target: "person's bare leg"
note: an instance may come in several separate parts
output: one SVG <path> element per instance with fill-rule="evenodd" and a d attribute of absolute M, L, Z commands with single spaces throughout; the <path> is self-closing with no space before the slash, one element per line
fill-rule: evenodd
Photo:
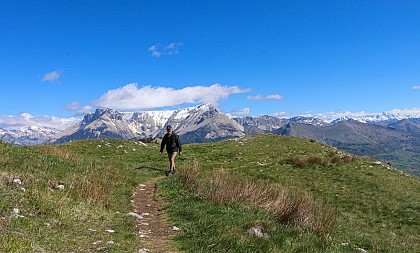
<path fill-rule="evenodd" d="M 175 155 L 173 154 L 170 159 L 170 171 L 173 172 L 175 171 Z"/>

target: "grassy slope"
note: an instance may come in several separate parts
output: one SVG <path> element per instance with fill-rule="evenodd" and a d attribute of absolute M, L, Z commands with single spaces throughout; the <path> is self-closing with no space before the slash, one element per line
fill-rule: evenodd
<path fill-rule="evenodd" d="M 234 173 L 242 173 L 252 178 L 264 180 L 268 183 L 303 189 L 312 193 L 315 199 L 325 203 L 338 211 L 338 219 L 332 235 L 332 242 L 321 245 L 309 232 L 293 236 L 284 236 L 281 249 L 276 249 L 282 252 L 296 252 L 305 251 L 305 247 L 308 252 L 345 252 L 349 249 L 340 243 L 347 243 L 354 247 L 360 247 L 375 252 L 416 252 L 420 247 L 417 236 L 420 231 L 419 221 L 420 213 L 420 183 L 419 178 L 395 170 L 391 170 L 366 158 L 358 159 L 351 162 L 326 166 L 320 165 L 309 165 L 302 168 L 287 162 L 289 157 L 307 158 L 313 156 L 327 157 L 342 153 L 329 147 L 305 140 L 271 135 L 263 135 L 256 137 L 248 137 L 235 141 L 197 145 L 190 145 L 186 150 L 189 155 L 188 160 L 198 160 L 203 170 L 222 169 L 230 170 Z M 306 246 L 299 245 L 295 248 L 286 243 L 291 240 L 297 243 L 307 240 Z M 227 207 L 220 207 L 222 210 Z"/>
<path fill-rule="evenodd" d="M 142 245 L 135 227 L 135 218 L 125 215 L 132 210 L 130 199 L 133 189 L 139 184 L 159 175 L 157 171 L 143 170 L 136 170 L 139 163 L 153 166 L 155 159 L 151 159 L 149 155 L 156 152 L 156 147 L 144 147 L 133 142 L 110 140 L 103 142 L 99 140 L 93 141 L 82 141 L 63 145 L 26 147 L 16 147 L 0 143 L 0 234 L 0 252 L 105 252 L 133 252 Z M 19 208 L 24 218 L 14 218 L 12 213 L 13 208 Z M 54 189 L 55 184 L 64 183 L 65 190 Z M 12 182 L 13 178 L 19 178 L 24 183 L 20 186 Z M 110 233 L 105 230 L 115 230 L 115 233 Z"/>
<path fill-rule="evenodd" d="M 243 174 L 250 178 L 311 192 L 315 199 L 337 209 L 337 222 L 330 240 L 325 240 L 313 232 L 278 224 L 273 216 L 264 211 L 245 204 L 234 203 L 221 205 L 205 201 L 182 190 L 176 179 L 170 178 L 161 182 L 161 196 L 170 202 L 167 208 L 170 221 L 183 228 L 184 233 L 175 239 L 179 248 L 189 252 L 352 252 L 356 246 L 375 252 L 416 252 L 420 245 L 416 237 L 419 233 L 420 179 L 398 171 L 390 170 L 365 158 L 343 164 L 295 166 L 288 161 L 289 157 L 303 159 L 313 156 L 330 157 L 340 152 L 329 147 L 305 140 L 273 135 L 258 135 L 237 140 L 214 143 L 185 145 L 184 156 L 177 159 L 178 169 L 195 162 L 199 163 L 203 171 L 221 169 Z M 136 233 L 134 218 L 125 215 L 132 210 L 130 199 L 134 186 L 162 174 L 152 170 L 135 170 L 140 165 L 156 167 L 166 166 L 166 157 L 159 158 L 157 145 L 142 146 L 134 142 L 113 140 L 87 140 L 56 146 L 18 147 L 0 144 L 0 217 L 0 245 L 3 252 L 54 252 L 58 251 L 93 252 L 102 247 L 110 252 L 134 252 L 142 245 Z M 271 238 L 255 238 L 245 231 L 256 222 L 265 224 L 270 230 Z M 66 186 L 64 191 L 48 189 L 54 182 L 63 182 Z M 24 192 L 9 180 L 13 177 L 19 177 L 23 182 Z M 24 218 L 13 218 L 11 212 L 13 208 L 19 208 Z M 115 233 L 107 233 L 105 229 L 114 229 Z M 115 244 L 107 244 L 111 239 Z"/>

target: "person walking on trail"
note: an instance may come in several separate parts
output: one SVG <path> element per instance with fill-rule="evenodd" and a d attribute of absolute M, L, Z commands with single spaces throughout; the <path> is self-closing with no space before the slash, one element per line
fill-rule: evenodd
<path fill-rule="evenodd" d="M 166 145 L 166 149 L 168 156 L 170 164 L 170 168 L 168 173 L 166 174 L 169 175 L 175 174 L 176 170 L 175 163 L 175 158 L 177 153 L 179 152 L 179 155 L 182 155 L 182 147 L 181 142 L 179 136 L 175 133 L 174 133 L 171 124 L 166 127 L 167 132 L 164 136 L 162 140 L 160 151 L 160 155 L 162 155 L 163 150 Z"/>

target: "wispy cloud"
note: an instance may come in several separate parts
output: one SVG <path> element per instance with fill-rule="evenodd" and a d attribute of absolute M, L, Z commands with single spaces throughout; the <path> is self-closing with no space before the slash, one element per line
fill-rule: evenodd
<path fill-rule="evenodd" d="M 59 129 L 64 129 L 67 127 L 80 121 L 80 119 L 76 118 L 61 118 L 53 116 L 34 116 L 28 113 L 20 113 L 22 114 L 14 115 L 0 116 L 0 127 L 7 129 L 14 129 L 22 127 L 37 126 L 41 126 L 54 128 Z"/>
<path fill-rule="evenodd" d="M 120 110 L 125 110 L 148 109 L 182 105 L 182 104 L 195 103 L 210 103 L 217 105 L 218 100 L 226 98 L 233 94 L 245 93 L 252 91 L 249 89 L 242 89 L 237 86 L 223 86 L 219 84 L 214 84 L 210 86 L 196 86 L 186 87 L 182 89 L 177 89 L 166 87 L 161 87 L 143 86 L 139 88 L 136 83 L 131 83 L 117 89 L 111 90 L 107 92 L 97 100 L 92 102 L 91 105 L 104 108 L 112 108 Z"/>
<path fill-rule="evenodd" d="M 420 90 L 420 85 L 416 85 L 418 86 L 413 86 L 412 89 L 415 90 Z"/>
<path fill-rule="evenodd" d="M 281 118 L 288 118 L 292 116 L 294 114 L 290 112 L 276 112 L 278 113 L 274 113 L 274 116 Z"/>
<path fill-rule="evenodd" d="M 64 109 L 68 111 L 72 111 L 75 112 L 74 116 L 81 116 L 86 114 L 90 112 L 92 112 L 92 106 L 86 105 L 88 106 L 80 107 L 80 102 L 72 102 L 71 104 L 64 106 Z"/>
<path fill-rule="evenodd" d="M 56 71 L 52 71 L 45 74 L 44 75 L 42 79 L 42 81 L 48 81 L 50 82 L 58 80 L 61 76 L 62 75 L 62 71 L 60 70 L 54 70 Z"/>
<path fill-rule="evenodd" d="M 160 46 L 160 44 L 155 44 L 149 47 L 148 51 L 150 52 L 152 56 L 156 57 L 165 56 L 170 56 L 179 54 L 179 50 L 183 43 L 179 42 L 173 42 L 163 47 Z"/>
<path fill-rule="evenodd" d="M 272 94 L 274 95 L 263 96 L 259 95 L 255 96 L 249 96 L 248 95 L 247 100 L 256 100 L 260 101 L 275 100 L 279 100 L 283 99 L 283 96 L 276 94 Z"/>
<path fill-rule="evenodd" d="M 248 115 L 250 112 L 251 111 L 250 108 L 245 108 L 232 112 L 226 114 L 231 117 L 236 117 Z"/>
<path fill-rule="evenodd" d="M 79 109 L 80 103 L 78 102 L 72 102 L 71 104 L 67 105 L 64 106 L 64 108 L 68 111 L 74 111 Z"/>

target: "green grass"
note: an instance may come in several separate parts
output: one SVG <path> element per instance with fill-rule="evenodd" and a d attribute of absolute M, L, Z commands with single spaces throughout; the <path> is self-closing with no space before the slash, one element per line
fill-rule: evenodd
<path fill-rule="evenodd" d="M 199 163 L 201 173 L 205 174 L 222 169 L 228 173 L 242 176 L 254 181 L 309 193 L 315 201 L 337 211 L 337 221 L 328 238 L 306 228 L 292 223 L 279 223 L 274 215 L 265 210 L 246 202 L 215 203 L 185 189 L 176 177 L 167 178 L 159 183 L 160 188 L 159 197 L 168 204 L 165 208 L 168 222 L 181 227 L 183 232 L 174 238 L 174 244 L 180 251 L 191 252 L 356 252 L 357 246 L 372 252 L 418 252 L 420 245 L 417 237 L 420 233 L 420 179 L 378 163 L 369 158 L 356 158 L 334 148 L 308 140 L 272 135 L 256 135 L 234 140 L 213 143 L 184 145 L 183 156 L 177 158 L 177 169 L 181 170 L 195 163 Z M 132 211 L 131 194 L 137 185 L 161 176 L 162 172 L 138 168 L 142 166 L 166 168 L 167 164 L 166 156 L 160 157 L 157 144 L 149 144 L 145 147 L 134 141 L 108 140 L 86 140 L 60 145 L 25 147 L 17 147 L 0 143 L 0 252 L 136 252 L 143 246 L 135 226 L 135 218 L 125 215 Z M 263 226 L 269 233 L 269 238 L 259 238 L 246 232 L 253 225 Z M 20 208 L 21 218 L 14 217 L 12 208 Z M 13 178 L 21 178 L 23 185 L 13 184 Z M 53 188 L 60 183 L 65 185 L 64 191 Z M 116 233 L 107 233 L 106 229 L 114 229 Z"/>
<path fill-rule="evenodd" d="M 16 147 L 2 143 L 0 147 L 0 214 L 1 218 L 0 231 L 2 235 L 0 241 L 0 252 L 96 252 L 100 251 L 115 252 L 132 252 L 142 246 L 135 225 L 135 218 L 125 215 L 133 210 L 130 200 L 133 190 L 139 183 L 143 183 L 159 175 L 157 171 L 138 170 L 139 164 L 158 165 L 148 156 L 157 152 L 156 146 L 144 147 L 133 142 L 113 140 L 106 140 L 107 146 L 100 140 L 94 140 L 54 146 Z M 13 208 L 20 209 L 21 218 L 17 218 L 12 215 Z M 53 187 L 61 182 L 66 186 L 62 191 Z M 12 182 L 13 178 L 18 178 L 22 180 L 23 185 L 18 185 Z M 108 233 L 109 229 L 115 230 L 115 233 Z"/>
<path fill-rule="evenodd" d="M 196 145 L 191 145 L 186 149 L 190 157 L 183 162 L 199 161 L 202 171 L 222 169 L 230 171 L 235 174 L 239 173 L 257 180 L 263 180 L 268 184 L 290 187 L 309 192 L 316 200 L 338 210 L 337 222 L 332 232 L 331 241 L 327 242 L 321 246 L 309 245 L 314 250 L 333 252 L 345 252 L 349 249 L 340 248 L 342 242 L 355 248 L 360 247 L 371 252 L 417 252 L 420 246 L 417 236 L 420 232 L 419 220 L 420 214 L 420 182 L 418 178 L 396 170 L 390 169 L 383 165 L 378 164 L 369 158 L 347 159 L 348 154 L 330 147 L 301 139 L 269 135 L 260 135 L 243 138 L 233 141 Z M 333 159 L 337 156 L 343 158 L 327 165 L 307 162 L 306 167 L 290 163 L 290 158 L 309 160 L 314 156 Z M 289 248 L 285 246 L 281 251 L 288 252 Z M 175 206 L 182 201 L 176 200 Z"/>

